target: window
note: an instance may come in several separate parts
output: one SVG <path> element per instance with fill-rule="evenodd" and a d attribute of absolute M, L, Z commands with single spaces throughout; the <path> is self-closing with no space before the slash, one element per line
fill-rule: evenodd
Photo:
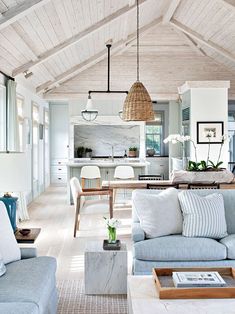
<path fill-rule="evenodd" d="M 155 151 L 155 155 L 162 155 L 163 153 L 163 147 L 162 143 L 163 139 L 163 123 L 164 113 L 162 112 L 155 112 L 155 121 L 153 122 L 147 122 L 146 125 L 146 150 L 149 149 L 154 149 Z"/>
<path fill-rule="evenodd" d="M 49 112 L 46 108 L 44 111 L 44 125 L 45 129 L 44 134 L 44 156 L 45 174 L 45 187 L 49 186 L 50 182 L 50 168 L 49 151 L 49 122 L 50 124 L 49 117 Z"/>
<path fill-rule="evenodd" d="M 0 151 L 4 151 L 6 148 L 6 129 L 5 131 L 6 125 L 6 104 L 6 90 L 5 86 L 1 85 L 0 86 Z"/>
<path fill-rule="evenodd" d="M 20 96 L 17 95 L 16 104 L 17 104 L 18 124 L 19 122 L 19 137 L 20 151 L 23 151 L 23 144 L 24 146 L 23 139 L 24 121 L 24 113 L 23 115 L 24 109 L 24 98 Z"/>
<path fill-rule="evenodd" d="M 33 103 L 32 108 L 32 124 L 33 132 L 32 136 L 33 140 L 33 197 L 37 196 L 39 193 L 39 109 L 37 105 L 38 104 Z"/>

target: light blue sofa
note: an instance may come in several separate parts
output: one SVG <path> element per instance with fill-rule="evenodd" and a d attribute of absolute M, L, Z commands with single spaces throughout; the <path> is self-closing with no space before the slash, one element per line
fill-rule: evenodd
<path fill-rule="evenodd" d="M 132 228 L 133 250 L 133 273 L 136 275 L 150 274 L 153 267 L 195 267 L 206 266 L 210 267 L 217 266 L 231 266 L 235 267 L 235 190 L 194 190 L 193 192 L 203 196 L 217 192 L 222 194 L 224 199 L 226 220 L 229 236 L 218 241 L 213 239 L 205 238 L 190 238 L 180 235 L 172 235 L 160 237 L 152 239 L 146 239 L 144 232 L 141 228 L 139 220 L 136 214 L 135 208 L 133 205 L 132 214 Z M 136 194 L 143 193 L 146 197 L 150 194 L 155 194 L 161 192 L 157 190 L 135 190 L 132 195 L 133 199 Z"/>
<path fill-rule="evenodd" d="M 21 251 L 21 260 L 7 264 L 6 266 L 7 270 L 5 274 L 0 279 L 0 314 L 55 314 L 57 311 L 57 296 L 55 276 L 56 268 L 56 262 L 55 258 L 46 256 L 36 257 L 36 249 L 32 248 L 23 248 Z"/>

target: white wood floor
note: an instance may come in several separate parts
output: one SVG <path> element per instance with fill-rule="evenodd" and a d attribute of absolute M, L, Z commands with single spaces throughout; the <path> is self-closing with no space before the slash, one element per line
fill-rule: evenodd
<path fill-rule="evenodd" d="M 77 232 L 77 237 L 73 238 L 74 214 L 74 207 L 66 203 L 66 187 L 50 187 L 47 191 L 40 196 L 30 205 L 29 210 L 30 220 L 18 224 L 18 227 L 40 227 L 42 230 L 34 246 L 36 246 L 38 251 L 38 255 L 45 255 L 54 256 L 57 260 L 58 265 L 57 276 L 58 279 L 70 279 L 82 278 L 84 271 L 84 250 L 87 242 L 95 240 L 101 241 L 107 237 L 106 229 L 103 217 L 106 213 L 92 214 L 81 214 L 80 231 Z M 131 223 L 131 209 L 130 207 L 117 204 L 114 209 L 114 217 L 121 219 L 122 225 L 118 230 L 118 238 L 127 244 L 128 250 L 129 269 L 131 272 L 131 239 L 130 235 L 131 231 L 130 227 Z"/>

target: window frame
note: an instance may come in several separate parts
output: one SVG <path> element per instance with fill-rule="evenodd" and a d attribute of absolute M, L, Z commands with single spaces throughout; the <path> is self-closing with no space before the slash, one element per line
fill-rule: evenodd
<path fill-rule="evenodd" d="M 23 152 L 25 147 L 26 142 L 25 144 L 24 131 L 24 118 L 25 102 L 25 98 L 21 95 L 17 93 L 16 98 L 17 111 L 17 115 L 19 130 L 19 135 L 20 147 L 20 151 Z M 22 115 L 23 116 L 19 115 L 18 101 L 19 99 L 22 103 Z M 20 129 L 20 125 L 21 127 L 21 132 Z"/>
<path fill-rule="evenodd" d="M 165 114 L 164 110 L 155 110 L 154 113 L 156 114 L 160 114 L 161 116 L 161 122 L 155 121 L 150 122 L 146 122 L 145 127 L 145 149 L 147 152 L 147 136 L 148 134 L 151 135 L 159 136 L 160 134 L 160 153 L 159 155 L 157 154 L 156 156 L 164 156 L 164 149 L 163 140 L 165 132 Z M 161 133 L 147 133 L 147 126 L 161 126 L 162 128 L 162 129 Z"/>
<path fill-rule="evenodd" d="M 32 194 L 33 198 L 37 197 L 39 194 L 39 182 L 40 178 L 39 171 L 39 162 L 40 164 L 39 155 L 39 133 L 40 113 L 40 108 L 38 104 L 34 101 L 32 101 L 31 105 L 31 109 L 32 129 Z M 35 125 L 37 128 L 37 135 L 38 133 L 37 140 L 37 153 L 36 151 L 37 157 L 37 177 L 35 178 L 34 158 L 35 157 L 34 136 L 34 129 Z M 38 120 L 34 119 L 34 107 L 36 107 L 38 112 Z"/>

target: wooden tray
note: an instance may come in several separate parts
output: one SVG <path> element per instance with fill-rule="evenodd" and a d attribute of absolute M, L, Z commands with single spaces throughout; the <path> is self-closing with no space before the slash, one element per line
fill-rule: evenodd
<path fill-rule="evenodd" d="M 228 267 L 224 268 L 164 268 L 153 268 L 153 276 L 156 287 L 159 294 L 159 299 L 202 299 L 231 298 L 235 298 L 235 268 Z M 172 272 L 174 271 L 183 272 L 187 271 L 191 272 L 198 271 L 216 271 L 220 274 L 227 284 L 227 287 L 216 287 L 196 288 L 175 288 L 172 278 Z"/>

